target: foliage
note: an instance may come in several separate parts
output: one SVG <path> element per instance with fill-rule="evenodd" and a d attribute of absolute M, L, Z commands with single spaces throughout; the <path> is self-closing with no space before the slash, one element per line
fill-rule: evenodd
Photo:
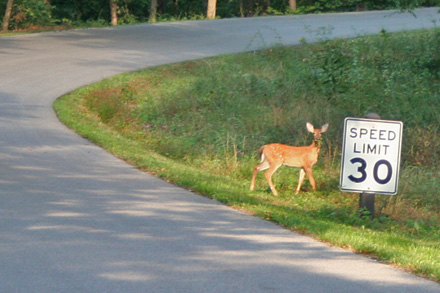
<path fill-rule="evenodd" d="M 440 160 L 439 115 L 440 99 L 439 29 L 410 33 L 390 34 L 384 31 L 381 35 L 347 40 L 325 41 L 318 44 L 303 43 L 300 47 L 270 49 L 265 51 L 206 59 L 159 67 L 115 77 L 74 93 L 58 101 L 55 107 L 62 120 L 85 136 L 139 167 L 180 185 L 287 227 L 412 270 L 421 275 L 440 280 L 439 262 L 440 224 L 440 175 L 438 167 Z M 339 165 L 343 118 L 347 116 L 360 117 L 371 111 L 377 112 L 387 119 L 403 120 L 405 126 L 404 141 L 404 155 L 399 196 L 377 197 L 375 219 L 359 216 L 357 195 L 338 192 Z M 261 175 L 256 192 L 247 191 L 252 169 L 257 162 L 255 150 L 263 144 L 275 141 L 297 145 L 310 143 L 311 139 L 304 128 L 307 120 L 319 125 L 330 121 L 330 128 L 325 137 L 321 158 L 314 171 L 318 184 L 318 193 L 309 193 L 310 185 L 306 184 L 302 193 L 292 197 L 297 172 L 288 168 L 281 168 L 276 175 L 276 183 L 281 195 L 276 198 L 267 191 Z"/>
<path fill-rule="evenodd" d="M 52 16 L 52 12 L 53 6 L 49 5 L 42 1 L 24 0 L 15 0 L 14 3 L 12 15 L 13 15 L 10 25 L 11 26 L 17 29 L 27 29 L 33 26 L 46 26 L 55 24 L 56 20 Z"/>
<path fill-rule="evenodd" d="M 44 27 L 56 25 L 73 26 L 96 25 L 108 24 L 110 20 L 109 0 L 77 0 L 73 1 L 55 0 L 48 1 L 40 0 L 15 0 L 13 18 L 10 29 L 19 29 L 37 27 Z M 406 10 L 421 6 L 440 6 L 440 0 L 370 0 L 366 1 L 354 0 L 298 0 L 297 10 L 293 13 L 314 13 L 340 11 L 350 11 L 372 9 L 399 9 Z M 217 16 L 220 18 L 245 17 L 265 15 L 276 15 L 290 13 L 288 6 L 288 0 L 274 0 L 270 1 L 264 0 L 217 0 Z M 157 19 L 161 21 L 192 20 L 205 18 L 207 1 L 185 0 L 164 0 L 159 2 L 157 13 Z M 150 0 L 118 0 L 118 18 L 120 24 L 129 24 L 147 21 L 150 13 Z M 0 16 L 3 16 L 7 0 L 0 0 Z"/>

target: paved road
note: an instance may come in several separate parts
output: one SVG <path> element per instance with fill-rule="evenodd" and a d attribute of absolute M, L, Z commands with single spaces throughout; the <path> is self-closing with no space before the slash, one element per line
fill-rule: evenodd
<path fill-rule="evenodd" d="M 378 32 L 383 28 L 389 31 L 432 27 L 440 17 L 436 9 L 417 10 L 417 18 L 407 14 L 362 13 L 275 17 L 157 24 L 36 34 L 0 38 L 0 292 L 417 292 L 440 292 L 440 285 L 340 249 L 330 247 L 267 222 L 233 210 L 216 202 L 190 193 L 137 170 L 76 135 L 59 123 L 51 107 L 57 97 L 76 88 L 118 73 L 166 63 L 255 49 L 276 44 L 297 44 L 302 36 L 313 41 L 320 27 L 332 27 L 330 37 L 347 37 Z"/>

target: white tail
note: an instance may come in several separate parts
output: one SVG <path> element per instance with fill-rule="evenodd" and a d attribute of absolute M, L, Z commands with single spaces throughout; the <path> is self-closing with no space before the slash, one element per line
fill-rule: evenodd
<path fill-rule="evenodd" d="M 323 125 L 320 129 L 315 129 L 312 124 L 307 122 L 306 126 L 308 131 L 314 134 L 314 139 L 311 145 L 307 146 L 295 147 L 276 143 L 265 145 L 260 148 L 261 158 L 261 164 L 257 165 L 254 169 L 250 186 L 250 190 L 254 190 L 255 186 L 255 179 L 259 171 L 267 170 L 264 174 L 273 194 L 277 197 L 278 193 L 272 181 L 272 176 L 280 166 L 284 165 L 301 168 L 300 172 L 298 185 L 296 191 L 297 194 L 300 190 L 306 174 L 314 191 L 316 191 L 316 182 L 313 176 L 312 169 L 313 165 L 317 162 L 321 147 L 321 134 L 327 131 L 329 124 L 327 123 Z"/>

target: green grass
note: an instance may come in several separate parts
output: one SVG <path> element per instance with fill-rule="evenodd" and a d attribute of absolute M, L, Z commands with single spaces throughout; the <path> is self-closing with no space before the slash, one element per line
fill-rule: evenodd
<path fill-rule="evenodd" d="M 412 33 L 390 34 L 346 40 L 327 41 L 317 44 L 303 43 L 300 47 L 278 48 L 258 52 L 219 57 L 152 68 L 134 73 L 120 75 L 79 90 L 57 100 L 54 106 L 61 120 L 74 130 L 130 163 L 169 181 L 247 212 L 324 241 L 403 267 L 421 275 L 440 281 L 440 176 L 440 140 L 439 136 L 440 118 L 440 29 Z M 400 186 L 398 196 L 376 196 L 376 218 L 362 217 L 357 210 L 359 195 L 340 192 L 338 187 L 343 119 L 348 116 L 361 117 L 372 111 L 379 113 L 383 118 L 403 121 L 405 126 Z M 257 163 L 256 151 L 263 143 L 278 142 L 294 145 L 310 144 L 311 138 L 304 127 L 307 120 L 319 126 L 329 121 L 331 127 L 325 135 L 320 160 L 314 169 L 319 192 L 313 193 L 307 180 L 300 195 L 294 195 L 299 170 L 283 167 L 273 177 L 281 196 L 275 197 L 268 191 L 263 175 L 259 174 L 255 193 L 248 191 L 252 169 Z"/>

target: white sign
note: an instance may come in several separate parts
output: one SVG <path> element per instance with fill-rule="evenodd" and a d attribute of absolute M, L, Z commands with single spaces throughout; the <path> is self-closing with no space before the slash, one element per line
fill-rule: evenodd
<path fill-rule="evenodd" d="M 401 151 L 401 146 L 403 123 L 399 121 L 392 121 L 356 118 L 346 118 L 344 124 L 343 150 L 340 182 L 341 190 L 349 192 L 392 194 L 397 194 Z"/>

